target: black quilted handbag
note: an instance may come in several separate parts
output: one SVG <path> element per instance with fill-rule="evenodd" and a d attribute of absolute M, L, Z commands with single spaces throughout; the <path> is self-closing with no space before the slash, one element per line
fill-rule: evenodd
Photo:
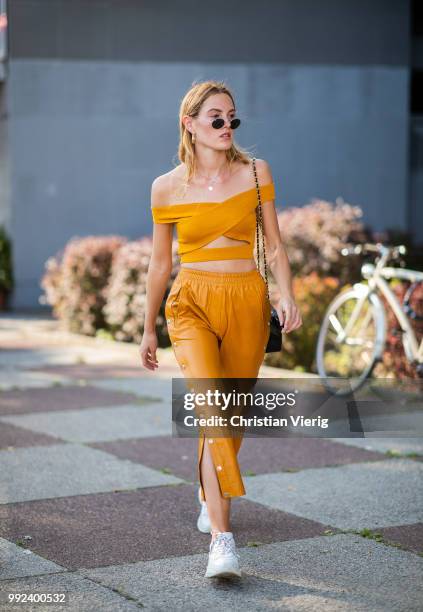
<path fill-rule="evenodd" d="M 256 215 L 257 257 L 257 265 L 260 272 L 260 259 L 259 236 L 259 226 L 261 231 L 264 265 L 264 277 L 267 289 L 267 297 L 269 300 L 269 290 L 267 276 L 267 264 L 266 260 L 264 238 L 262 216 L 261 196 L 256 171 L 255 159 L 253 156 L 252 163 L 255 177 L 258 200 L 258 205 L 256 208 Z M 265 351 L 267 353 L 280 351 L 282 347 L 282 334 L 279 317 L 275 308 L 271 305 L 271 311 L 269 323 L 270 327 L 270 333 L 267 345 Z"/>

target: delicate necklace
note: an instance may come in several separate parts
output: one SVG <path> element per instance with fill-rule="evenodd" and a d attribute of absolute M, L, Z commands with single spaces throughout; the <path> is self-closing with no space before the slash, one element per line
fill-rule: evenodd
<path fill-rule="evenodd" d="M 200 177 L 205 178 L 209 184 L 208 183 L 208 187 L 207 187 L 209 191 L 213 191 L 213 185 L 216 181 L 219 176 L 220 172 L 220 168 L 219 170 L 215 176 L 213 177 L 208 177 L 199 173 L 197 173 Z"/>

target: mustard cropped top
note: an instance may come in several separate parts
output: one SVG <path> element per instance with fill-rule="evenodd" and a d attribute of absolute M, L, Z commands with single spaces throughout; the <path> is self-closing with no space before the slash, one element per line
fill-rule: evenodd
<path fill-rule="evenodd" d="M 255 210 L 258 204 L 257 191 L 255 187 L 230 197 L 221 202 L 199 202 L 175 204 L 151 207 L 152 216 L 155 223 L 175 223 L 177 228 L 178 246 L 178 253 L 182 263 L 226 259 L 249 259 L 253 257 L 256 227 L 256 214 Z M 245 242 L 245 244 L 220 247 L 206 247 L 206 245 L 220 236 L 224 236 Z M 274 182 L 259 186 L 262 204 L 275 198 L 275 191 Z"/>

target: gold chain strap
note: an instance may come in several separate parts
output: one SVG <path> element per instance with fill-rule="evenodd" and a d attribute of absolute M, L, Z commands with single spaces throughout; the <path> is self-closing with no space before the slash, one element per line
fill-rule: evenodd
<path fill-rule="evenodd" d="M 269 300 L 269 291 L 267 275 L 267 263 L 266 258 L 264 237 L 262 215 L 261 197 L 257 175 L 256 170 L 255 159 L 253 156 L 252 161 L 258 198 L 258 205 L 256 208 L 256 241 L 257 261 L 259 272 L 260 270 L 260 259 L 259 236 L 259 225 L 261 230 L 264 264 L 265 279 L 267 290 L 267 296 Z"/>

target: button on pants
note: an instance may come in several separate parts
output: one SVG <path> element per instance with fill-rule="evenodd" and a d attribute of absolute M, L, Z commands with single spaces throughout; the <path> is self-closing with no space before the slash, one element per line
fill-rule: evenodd
<path fill-rule="evenodd" d="M 271 305 L 267 297 L 265 281 L 258 269 L 245 272 L 215 272 L 181 267 L 175 279 L 165 305 L 165 312 L 169 335 L 176 358 L 185 378 L 256 378 L 263 360 L 270 331 L 269 322 Z M 242 496 L 246 493 L 240 471 L 237 456 L 242 440 L 242 434 L 232 437 L 210 437 L 200 432 L 198 446 L 198 478 L 200 483 L 201 499 L 205 499 L 200 467 L 204 443 L 208 442 L 222 496 L 227 497 Z"/>

